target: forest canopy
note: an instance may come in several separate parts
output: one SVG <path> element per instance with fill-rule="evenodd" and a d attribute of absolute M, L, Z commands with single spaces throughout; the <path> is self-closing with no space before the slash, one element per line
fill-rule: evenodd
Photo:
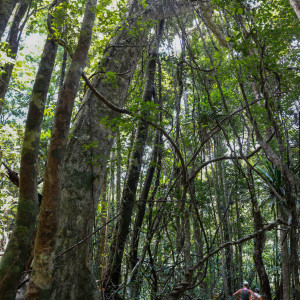
<path fill-rule="evenodd" d="M 299 256 L 300 252 L 300 133 L 299 64 L 300 2 L 296 0 L 127 0 L 21 0 L 0 0 L 0 284 L 0 299 L 52 299 L 104 300 L 113 299 L 234 299 L 233 294 L 244 286 L 257 293 L 251 299 L 278 300 L 300 300 Z"/>

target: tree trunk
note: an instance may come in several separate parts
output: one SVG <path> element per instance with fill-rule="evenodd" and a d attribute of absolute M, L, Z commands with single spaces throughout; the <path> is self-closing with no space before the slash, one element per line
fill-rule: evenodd
<path fill-rule="evenodd" d="M 300 20 L 300 4 L 298 0 L 289 0 L 291 5 L 293 8 L 299 20 Z"/>
<path fill-rule="evenodd" d="M 113 239 L 110 251 L 110 259 L 109 268 L 107 273 L 106 286 L 106 293 L 111 294 L 111 292 L 115 290 L 119 283 L 121 275 L 121 267 L 124 249 L 128 234 L 131 222 L 131 218 L 134 204 L 135 204 L 136 193 L 142 162 L 143 155 L 148 132 L 148 124 L 144 122 L 141 122 L 137 130 L 134 148 L 132 152 L 132 159 L 129 168 L 128 175 L 125 182 L 124 187 L 120 211 L 121 215 L 117 222 L 113 235 Z M 159 48 L 163 22 L 161 22 L 157 38 L 149 55 L 150 56 L 147 68 L 146 79 L 143 96 L 143 100 L 145 103 L 150 102 L 154 94 L 155 85 L 154 81 Z M 149 191 L 151 184 L 148 183 L 144 191 L 146 195 L 141 195 L 146 197 Z M 145 113 L 143 117 L 147 117 Z M 153 177 L 153 173 L 149 175 Z M 144 214 L 144 210 L 140 212 Z M 143 220 L 138 220 L 139 223 Z"/>
<path fill-rule="evenodd" d="M 4 32 L 7 24 L 17 3 L 20 1 L 18 0 L 0 0 L 0 39 L 1 39 Z"/>
<path fill-rule="evenodd" d="M 91 40 L 95 15 L 94 10 L 97 4 L 97 0 L 88 0 L 86 6 L 85 12 L 78 42 L 71 64 L 58 100 L 56 113 L 45 174 L 43 192 L 43 198 L 40 210 L 34 253 L 32 274 L 27 293 L 27 299 L 49 299 L 51 294 L 51 289 L 54 277 L 53 275 L 55 244 L 55 235 L 57 231 L 59 208 L 60 208 L 61 188 L 61 178 L 64 159 L 65 149 L 68 139 L 69 130 L 73 106 L 82 72 L 85 65 Z"/>
<path fill-rule="evenodd" d="M 285 226 L 281 225 L 280 235 L 281 255 L 281 259 L 282 267 L 281 271 L 282 275 L 283 298 L 283 299 L 290 300 L 290 282 L 289 263 L 289 258 L 288 247 L 287 240 L 288 242 L 287 236 L 287 232 L 284 230 Z M 286 221 L 287 217 L 286 219 L 284 208 L 282 203 L 278 208 L 279 214 L 279 218 L 284 221 Z"/>
<path fill-rule="evenodd" d="M 255 237 L 254 244 L 254 250 L 253 257 L 255 265 L 260 281 L 262 291 L 262 295 L 263 299 L 268 300 L 272 300 L 271 290 L 268 275 L 264 265 L 262 256 L 265 244 L 266 237 L 264 232 Z M 257 231 L 263 228 L 263 221 L 257 201 L 255 191 L 254 181 L 253 176 L 250 169 L 248 170 L 249 174 L 249 178 L 244 175 L 247 182 L 248 187 L 252 204 L 252 209 L 254 225 L 254 230 Z"/>
<path fill-rule="evenodd" d="M 37 166 L 41 127 L 47 95 L 56 55 L 57 47 L 54 41 L 49 36 L 46 41 L 33 88 L 29 108 L 26 124 L 21 158 L 20 173 L 20 184 L 18 208 L 14 228 L 0 266 L 0 293 L 3 299 L 14 299 L 18 284 L 27 259 L 30 252 L 30 246 L 32 241 L 34 229 L 36 221 L 38 206 L 37 181 Z M 53 18 L 50 14 L 49 19 Z"/>
<path fill-rule="evenodd" d="M 8 36 L 7 41 L 10 47 L 10 57 L 14 59 L 16 57 L 19 47 L 20 37 L 22 33 L 24 26 L 19 26 L 27 10 L 31 3 L 31 0 L 23 0 L 20 4 L 14 17 L 10 31 Z M 2 112 L 3 105 L 4 103 L 4 99 L 9 87 L 10 77 L 11 79 L 12 72 L 14 65 L 13 63 L 6 63 L 3 68 L 3 74 L 1 74 L 0 87 L 0 115 Z"/>
<path fill-rule="evenodd" d="M 132 232 L 130 247 L 130 265 L 131 273 L 134 268 L 138 262 L 138 255 L 139 237 L 146 209 L 147 202 L 150 189 L 155 170 L 155 166 L 157 162 L 158 150 L 159 152 L 160 135 L 161 135 L 159 131 L 157 131 L 150 163 L 147 172 L 142 192 L 139 201 L 137 205 L 137 210 L 135 220 L 133 227 Z M 137 289 L 135 288 L 136 284 L 132 284 L 134 285 L 130 288 L 131 292 L 131 297 L 135 297 L 134 293 Z M 136 281 L 136 273 L 132 277 L 131 281 L 138 284 Z"/>
<path fill-rule="evenodd" d="M 104 271 L 106 267 L 106 247 L 107 241 L 108 225 L 106 224 L 108 220 L 108 211 L 109 207 L 108 205 L 107 188 L 107 173 L 106 173 L 104 178 L 104 182 L 102 186 L 102 190 L 100 200 L 101 200 L 100 221 L 101 221 L 100 226 L 105 226 L 100 230 L 99 235 L 100 240 L 99 251 L 99 261 L 98 280 L 99 280 L 98 287 L 102 293 L 103 287 Z"/>
<path fill-rule="evenodd" d="M 81 108 L 74 125 L 71 138 L 68 144 L 63 172 L 62 192 L 59 225 L 56 241 L 56 253 L 58 254 L 77 243 L 92 232 L 96 206 L 100 193 L 107 162 L 112 144 L 111 136 L 115 135 L 112 129 L 101 123 L 102 118 L 107 117 L 107 123 L 120 115 L 109 108 L 90 92 L 87 92 Z M 128 25 L 123 24 L 124 29 L 119 31 L 108 47 L 99 68 L 122 75 L 117 77 L 117 84 L 107 82 L 103 76 L 94 77 L 93 83 L 97 90 L 101 92 L 107 100 L 117 106 L 123 106 L 132 76 L 143 50 L 142 46 L 146 44 L 148 35 L 148 30 L 143 23 L 144 21 L 157 20 L 174 14 L 174 9 L 168 9 L 165 5 L 165 1 L 153 2 L 144 9 L 138 0 L 130 1 L 127 19 Z M 71 288 L 74 295 L 84 295 L 86 291 L 88 299 L 98 298 L 94 285 L 86 284 L 95 281 L 91 269 L 91 261 L 90 257 L 91 243 L 87 241 L 58 258 L 57 265 L 62 266 L 56 270 L 56 285 L 54 289 L 62 291 L 67 294 Z M 141 32 L 140 28 L 144 30 L 143 34 L 136 36 L 131 32 Z M 91 143 L 95 143 L 97 147 L 84 147 Z M 91 295 L 91 289 L 95 292 Z M 158 7 L 154 6 L 158 3 Z"/>
<path fill-rule="evenodd" d="M 106 168 L 106 162 L 109 156 L 113 140 L 109 137 L 115 133 L 110 128 L 100 122 L 102 118 L 107 117 L 111 120 L 119 115 L 101 102 L 92 93 L 88 92 L 85 98 L 75 123 L 71 138 L 68 144 L 63 172 L 62 191 L 59 225 L 57 237 L 56 253 L 58 255 L 84 238 L 93 230 L 95 211 L 101 189 Z M 95 77 L 93 82 L 98 91 L 102 92 L 106 99 L 115 105 L 122 106 L 126 98 L 132 74 L 140 57 L 142 48 L 134 46 L 146 43 L 147 36 L 142 34 L 142 40 L 139 40 L 130 33 L 138 28 L 134 14 L 138 13 L 140 8 L 136 0 L 129 9 L 128 24 L 111 43 L 100 66 L 109 71 L 124 75 L 118 77 L 118 84 L 110 83 L 99 77 Z M 95 279 L 91 267 L 91 244 L 89 240 L 58 258 L 57 262 L 56 279 L 53 295 L 53 300 L 57 294 L 72 299 L 99 299 L 99 293 L 94 283 Z M 94 142 L 98 147 L 85 147 Z M 121 46 L 126 44 L 126 48 Z"/>

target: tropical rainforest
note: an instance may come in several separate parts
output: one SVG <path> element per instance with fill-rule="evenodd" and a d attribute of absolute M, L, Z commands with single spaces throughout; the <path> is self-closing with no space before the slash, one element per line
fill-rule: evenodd
<path fill-rule="evenodd" d="M 138 299 L 234 299 L 233 294 L 247 281 L 251 290 L 258 289 L 263 300 L 300 300 L 300 256 L 300 128 L 299 67 L 300 51 L 300 1 L 293 0 L 0 0 L 0 283 L 0 299 L 81 300 Z"/>

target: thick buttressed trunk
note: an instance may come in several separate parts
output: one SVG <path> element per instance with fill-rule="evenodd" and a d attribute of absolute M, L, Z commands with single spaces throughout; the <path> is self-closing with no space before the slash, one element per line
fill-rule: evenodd
<path fill-rule="evenodd" d="M 28 113 L 26 124 L 21 158 L 20 173 L 20 184 L 18 208 L 14 228 L 0 266 L 0 293 L 3 299 L 14 299 L 19 281 L 29 255 L 35 226 L 38 208 L 37 179 L 37 166 L 40 136 L 45 104 L 56 55 L 57 47 L 54 41 L 49 37 L 46 41 L 33 88 Z M 51 14 L 48 18 L 52 19 Z"/>
<path fill-rule="evenodd" d="M 25 24 L 23 23 L 21 27 L 21 22 L 31 2 L 30 0 L 24 0 L 19 6 L 16 12 L 16 14 L 13 20 L 11 28 L 8 35 L 7 42 L 10 47 L 10 54 L 9 54 L 11 58 L 15 59 L 19 48 L 20 37 L 22 33 Z M 0 115 L 2 111 L 5 96 L 9 88 L 9 84 L 13 69 L 14 65 L 13 63 L 6 63 L 1 71 L 1 75 L 0 86 Z"/>
<path fill-rule="evenodd" d="M 110 255 L 105 285 L 106 293 L 111 294 L 111 292 L 115 291 L 119 284 L 121 276 L 121 267 L 123 258 L 123 254 L 129 231 L 133 209 L 136 198 L 136 192 L 143 159 L 145 145 L 148 133 L 148 124 L 142 120 L 137 130 L 132 156 L 126 180 L 125 179 L 123 194 L 120 209 L 120 216 L 115 227 L 113 235 L 113 240 L 110 249 Z M 158 52 L 163 25 L 163 21 L 160 22 L 160 27 L 157 34 L 157 38 L 149 55 L 150 56 L 147 68 L 146 79 L 143 96 L 143 100 L 145 103 L 151 101 L 154 95 L 155 89 L 155 83 L 154 81 L 158 56 Z M 150 184 L 146 187 L 145 196 L 147 196 L 150 188 Z M 143 117 L 148 116 L 144 113 Z"/>
<path fill-rule="evenodd" d="M 87 236 L 93 230 L 95 213 L 106 169 L 106 165 L 113 141 L 110 137 L 114 134 L 111 128 L 100 122 L 104 117 L 108 117 L 108 122 L 119 115 L 100 101 L 92 93 L 88 92 L 84 99 L 80 112 L 77 117 L 67 149 L 63 171 L 60 213 L 58 232 L 56 240 L 56 254 L 61 253 Z M 132 17 L 140 12 L 141 6 L 135 1 L 129 9 L 129 25 L 120 32 L 107 49 L 100 67 L 108 71 L 125 75 L 118 76 L 118 84 L 108 82 L 103 75 L 94 78 L 93 84 L 103 95 L 108 101 L 118 106 L 122 106 L 126 98 L 131 78 L 142 52 L 142 48 L 135 45 L 144 45 L 147 39 L 147 34 L 142 35 L 140 40 L 131 34 L 131 30 L 138 28 L 137 19 Z M 53 299 L 99 299 L 100 295 L 96 286 L 91 263 L 91 242 L 88 240 L 79 246 L 74 248 L 65 254 L 57 258 L 56 263 L 57 267 L 55 271 L 55 285 L 53 289 Z M 97 147 L 85 147 L 94 142 Z"/>
<path fill-rule="evenodd" d="M 16 0 L 0 0 L 0 39 L 1 39 L 4 32 L 7 24 L 17 3 L 20 1 Z"/>
<path fill-rule="evenodd" d="M 26 297 L 28 299 L 49 299 L 52 291 L 52 286 L 55 275 L 53 272 L 54 265 L 55 243 L 55 239 L 57 228 L 61 194 L 61 180 L 65 149 L 67 144 L 73 106 L 80 80 L 86 61 L 91 41 L 92 34 L 95 15 L 94 11 L 97 3 L 97 0 L 88 0 L 86 6 L 79 37 L 78 44 L 74 53 L 68 73 L 58 99 L 56 112 L 45 173 L 43 192 L 43 198 L 39 214 L 37 231 L 35 243 L 32 274 L 29 285 Z M 59 297 L 54 298 L 59 300 Z M 68 297 L 63 299 L 70 299 Z"/>

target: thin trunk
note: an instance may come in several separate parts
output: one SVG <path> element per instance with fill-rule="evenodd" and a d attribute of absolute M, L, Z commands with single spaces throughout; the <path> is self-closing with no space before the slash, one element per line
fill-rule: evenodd
<path fill-rule="evenodd" d="M 295 12 L 299 20 L 300 20 L 300 4 L 298 0 L 289 0 L 289 1 Z"/>
<path fill-rule="evenodd" d="M 156 134 L 155 142 L 152 154 L 151 159 L 147 172 L 142 192 L 139 201 L 137 205 L 137 209 L 136 216 L 132 232 L 130 247 L 130 266 L 131 272 L 138 262 L 138 254 L 139 238 L 144 217 L 149 193 L 153 178 L 155 170 L 155 166 L 157 162 L 157 158 L 160 144 L 161 135 L 159 131 L 157 131 Z M 131 296 L 135 298 L 133 291 L 137 290 L 134 284 L 131 289 Z M 137 274 L 135 273 L 131 280 L 132 282 L 136 282 L 135 278 Z"/>
<path fill-rule="evenodd" d="M 228 195 L 225 173 L 225 169 L 224 164 L 225 163 L 221 162 L 221 177 L 223 188 L 224 198 L 224 202 L 227 212 L 224 214 L 226 214 L 224 222 L 225 226 L 225 240 L 232 240 L 232 234 L 230 221 L 229 214 L 229 205 L 230 207 L 229 198 L 229 193 Z M 226 250 L 226 262 L 227 278 L 229 285 L 229 294 L 231 295 L 234 291 L 234 278 L 233 274 L 235 274 L 234 272 L 233 255 L 233 248 L 229 246 Z"/>
<path fill-rule="evenodd" d="M 217 209 L 218 217 L 218 221 L 220 228 L 220 239 L 222 245 L 224 242 L 224 223 L 222 222 L 223 218 L 221 206 L 220 191 L 218 180 L 218 170 L 216 167 L 216 171 L 212 165 L 212 178 L 215 194 L 215 198 Z M 229 285 L 227 275 L 226 257 L 225 253 L 225 249 L 222 249 L 221 252 L 222 267 L 223 287 L 225 295 L 225 299 L 229 299 Z M 211 158 L 211 153 L 210 156 Z"/>
<path fill-rule="evenodd" d="M 271 291 L 268 275 L 264 265 L 262 256 L 265 244 L 266 237 L 264 232 L 255 237 L 254 244 L 254 250 L 253 257 L 255 265 L 260 281 L 262 291 L 262 295 L 263 299 L 268 300 L 272 300 Z M 252 204 L 252 210 L 254 226 L 254 230 L 257 231 L 263 228 L 263 219 L 261 215 L 260 209 L 257 202 L 256 196 L 253 176 L 250 169 L 248 169 L 249 176 L 244 175 L 245 179 L 246 179 L 249 191 Z"/>
<path fill-rule="evenodd" d="M 289 258 L 288 247 L 287 240 L 288 242 L 287 236 L 287 232 L 283 229 L 285 229 L 285 226 L 281 225 L 280 235 L 281 255 L 282 271 L 281 269 L 282 279 L 283 295 L 283 299 L 290 300 L 290 282 L 289 263 Z M 282 203 L 279 207 L 278 211 L 279 215 L 279 218 L 284 221 L 287 221 L 286 214 L 283 206 Z"/>
<path fill-rule="evenodd" d="M 13 232 L 11 236 L 0 266 L 0 293 L 3 299 L 13 299 L 24 267 L 30 253 L 30 248 L 33 237 L 34 227 L 35 227 L 38 207 L 37 178 L 37 167 L 41 128 L 44 113 L 44 109 L 53 68 L 54 66 L 57 49 L 55 42 L 49 36 L 46 41 L 33 88 L 29 108 L 26 124 L 22 151 L 20 169 L 20 184 L 18 208 Z M 50 13 L 48 18 L 52 19 Z"/>
<path fill-rule="evenodd" d="M 242 244 L 236 246 L 237 250 L 236 252 L 237 252 L 238 270 L 238 279 L 237 284 L 239 288 L 240 287 L 242 286 L 243 278 L 243 258 L 242 260 L 243 255 L 243 251 Z M 239 207 L 238 199 L 236 197 L 236 223 L 238 227 L 239 225 L 240 224 L 241 224 L 240 214 Z M 239 228 L 237 231 L 237 236 L 239 240 L 241 238 L 241 234 Z M 235 291 L 236 289 L 237 287 L 235 287 Z"/>
<path fill-rule="evenodd" d="M 64 49 L 63 55 L 61 68 L 61 72 L 59 82 L 59 92 L 62 89 L 65 78 L 66 68 L 67 62 L 67 58 L 68 54 L 66 49 Z"/>
<path fill-rule="evenodd" d="M 15 59 L 19 48 L 20 37 L 22 33 L 25 24 L 22 26 L 20 26 L 22 20 L 25 15 L 27 10 L 31 3 L 31 0 L 25 0 L 20 3 L 14 18 L 12 24 L 7 40 L 10 47 L 10 57 Z M 10 77 L 11 79 L 12 72 L 14 65 L 13 63 L 8 63 L 4 65 L 1 76 L 0 85 L 0 115 L 2 112 L 3 105 L 4 103 L 4 99 L 9 87 Z"/>
<path fill-rule="evenodd" d="M 298 223 L 298 217 L 297 210 L 296 197 L 292 192 L 292 186 L 288 183 L 290 182 L 286 182 L 286 197 L 289 210 L 291 214 L 291 218 L 290 239 L 290 257 L 291 269 L 293 276 L 295 287 L 295 299 L 300 299 L 300 291 L 299 270 L 299 258 L 298 256 L 299 242 L 297 234 L 299 226 Z"/>
<path fill-rule="evenodd" d="M 5 30 L 10 17 L 12 17 L 11 16 L 16 5 L 19 1 L 20 0 L 0 0 L 0 40 Z"/>
<path fill-rule="evenodd" d="M 121 267 L 124 249 L 130 227 L 133 208 L 135 202 L 137 186 L 141 169 L 144 150 L 148 132 L 148 124 L 144 122 L 141 122 L 137 130 L 134 148 L 132 152 L 132 158 L 125 184 L 121 204 L 120 217 L 114 230 L 113 236 L 113 240 L 110 251 L 110 258 L 109 269 L 107 273 L 106 286 L 106 291 L 109 295 L 114 290 L 115 290 L 119 283 L 121 275 Z M 146 81 L 144 89 L 143 98 L 143 102 L 150 102 L 154 94 L 154 83 L 158 52 L 163 22 L 160 22 L 160 26 L 156 41 L 152 49 L 149 54 L 150 58 L 147 66 Z M 151 183 L 145 188 L 145 197 L 149 192 Z"/>
<path fill-rule="evenodd" d="M 117 132 L 117 165 L 116 184 L 116 207 L 117 211 L 119 211 L 121 200 L 121 163 L 122 159 L 121 154 L 121 141 L 120 134 L 120 130 L 118 127 Z"/>
<path fill-rule="evenodd" d="M 98 286 L 100 291 L 102 292 L 103 290 L 103 285 L 104 271 L 106 267 L 106 247 L 107 241 L 108 225 L 104 225 L 107 223 L 108 219 L 108 209 L 107 184 L 107 172 L 104 177 L 104 182 L 102 186 L 102 190 L 100 198 L 101 203 L 100 218 L 100 226 L 105 226 L 100 230 L 99 235 L 100 240 L 99 253 L 99 260 L 98 281 L 99 279 Z"/>
<path fill-rule="evenodd" d="M 58 223 L 58 216 L 60 207 L 62 170 L 66 145 L 68 140 L 69 129 L 74 102 L 82 72 L 85 65 L 91 41 L 93 27 L 95 16 L 94 10 L 97 3 L 97 0 L 88 0 L 87 2 L 77 47 L 74 54 L 72 61 L 57 103 L 57 108 L 49 150 L 48 159 L 45 174 L 43 192 L 43 199 L 41 205 L 35 245 L 32 274 L 27 293 L 27 299 L 41 299 L 50 298 L 52 285 L 54 278 L 53 269 L 54 265 L 55 239 Z"/>

